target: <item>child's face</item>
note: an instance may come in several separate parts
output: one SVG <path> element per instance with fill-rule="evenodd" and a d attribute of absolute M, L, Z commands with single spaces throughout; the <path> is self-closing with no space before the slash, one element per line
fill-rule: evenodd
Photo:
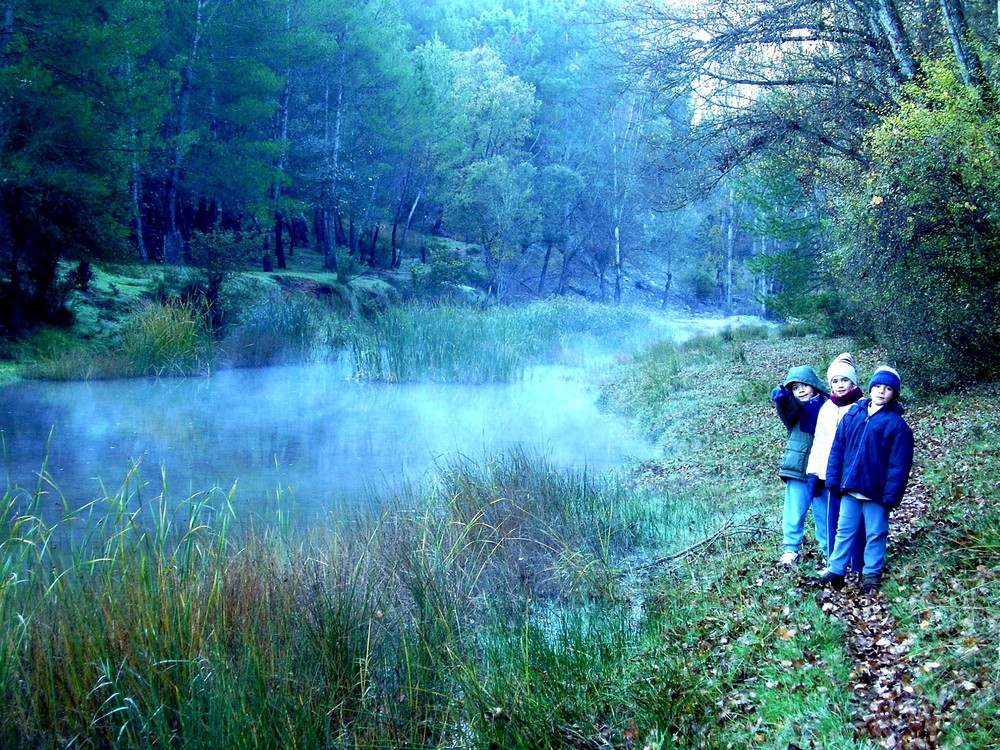
<path fill-rule="evenodd" d="M 804 383 L 794 382 L 790 385 L 790 389 L 795 397 L 801 401 L 806 401 L 815 395 L 816 389 L 812 386 Z"/>
<path fill-rule="evenodd" d="M 880 407 L 889 403 L 895 398 L 896 394 L 895 390 L 889 386 L 881 383 L 873 386 L 870 392 L 871 399 L 875 406 Z"/>
<path fill-rule="evenodd" d="M 834 395 L 842 396 L 850 391 L 854 384 L 847 376 L 835 376 L 830 381 L 831 391 Z"/>

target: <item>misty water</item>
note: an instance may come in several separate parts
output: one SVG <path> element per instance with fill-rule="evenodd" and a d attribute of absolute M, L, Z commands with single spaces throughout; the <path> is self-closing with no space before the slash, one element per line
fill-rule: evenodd
<path fill-rule="evenodd" d="M 138 503 L 164 493 L 171 503 L 217 488 L 228 491 L 235 483 L 234 506 L 241 517 L 269 518 L 276 511 L 306 519 L 350 505 L 369 504 L 409 487 L 424 487 L 439 469 L 461 457 L 478 460 L 522 448 L 540 456 L 557 468 L 604 473 L 632 460 L 657 456 L 660 448 L 639 434 L 628 420 L 600 407 L 599 384 L 619 354 L 591 346 L 565 346 L 550 362 L 534 365 L 517 382 L 481 385 L 429 383 L 393 384 L 355 382 L 346 364 L 316 364 L 221 371 L 204 378 L 51 383 L 28 380 L 0 389 L 0 413 L 7 486 L 25 497 L 43 489 L 42 514 L 55 523 L 66 507 L 76 508 L 93 499 L 116 494 L 132 467 L 137 467 L 126 493 Z M 721 320 L 677 322 L 666 334 L 677 339 L 722 324 Z"/>

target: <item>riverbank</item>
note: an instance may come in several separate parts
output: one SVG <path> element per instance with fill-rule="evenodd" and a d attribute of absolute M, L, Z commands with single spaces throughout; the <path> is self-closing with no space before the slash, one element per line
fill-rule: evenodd
<path fill-rule="evenodd" d="M 863 377 L 885 358 L 883 352 L 856 348 L 852 342 L 805 338 L 732 342 L 704 360 L 691 356 L 673 369 L 677 383 L 659 408 L 639 398 L 647 425 L 672 435 L 675 458 L 641 467 L 640 480 L 664 490 L 711 494 L 734 516 L 758 512 L 770 525 L 750 544 L 744 535 L 716 542 L 713 554 L 693 554 L 680 570 L 651 584 L 666 607 L 687 609 L 686 627 L 667 633 L 654 661 L 680 663 L 695 683 L 686 693 L 705 696 L 691 712 L 700 716 L 704 739 L 687 745 L 678 734 L 664 734 L 661 746 L 758 747 L 990 747 L 1000 735 L 997 685 L 1000 663 L 995 645 L 1000 621 L 1000 500 L 994 490 L 1000 480 L 1000 399 L 971 390 L 928 401 L 904 388 L 908 421 L 916 433 L 917 459 L 906 500 L 891 521 L 886 583 L 881 594 L 866 597 L 854 586 L 838 594 L 817 588 L 812 580 L 821 560 L 812 550 L 792 571 L 775 564 L 779 550 L 781 493 L 775 474 L 785 437 L 766 396 L 790 365 L 809 362 L 819 369 L 841 350 L 852 349 Z M 646 372 L 669 359 L 661 354 L 638 362 Z M 635 392 L 618 384 L 625 403 Z"/>
<path fill-rule="evenodd" d="M 766 396 L 790 365 L 808 361 L 818 367 L 849 347 L 864 374 L 884 356 L 841 339 L 765 338 L 731 332 L 679 344 L 657 344 L 617 364 L 604 387 L 607 405 L 628 412 L 667 446 L 669 458 L 643 462 L 611 479 L 556 471 L 529 454 L 452 465 L 425 497 L 401 498 L 399 512 L 350 521 L 355 534 L 288 538 L 272 533 L 236 537 L 226 520 L 237 495 L 216 492 L 193 498 L 182 527 L 165 514 L 159 527 L 135 528 L 123 496 L 111 539 L 53 566 L 29 513 L 8 514 L 1 564 L 10 572 L 1 587 L 4 703 L 11 708 L 0 722 L 0 745 L 14 747 L 64 744 L 229 747 L 706 747 L 987 747 L 998 734 L 996 633 L 1000 543 L 998 399 L 959 394 L 929 402 L 903 389 L 918 445 L 912 490 L 893 524 L 884 592 L 864 598 L 854 587 L 833 595 L 810 583 L 820 559 L 810 551 L 795 570 L 778 567 L 781 490 L 775 472 L 785 437 Z"/>

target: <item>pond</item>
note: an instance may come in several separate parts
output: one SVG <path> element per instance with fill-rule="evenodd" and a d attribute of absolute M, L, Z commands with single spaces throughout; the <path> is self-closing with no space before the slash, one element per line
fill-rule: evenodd
<path fill-rule="evenodd" d="M 116 494 L 132 465 L 139 467 L 129 487 L 152 499 L 164 490 L 172 503 L 216 487 L 228 490 L 235 484 L 237 512 L 265 517 L 277 510 L 291 511 L 308 518 L 348 504 L 363 504 L 405 486 L 420 487 L 439 468 L 458 457 L 486 458 L 517 448 L 533 451 L 559 468 L 605 472 L 629 460 L 653 457 L 661 450 L 636 432 L 628 420 L 600 408 L 599 383 L 616 353 L 568 346 L 553 362 L 530 367 L 522 379 L 511 383 L 476 385 L 431 383 L 375 384 L 355 382 L 344 364 L 316 364 L 221 371 L 204 378 L 75 382 L 22 382 L 0 389 L 0 416 L 7 486 L 28 495 L 41 486 L 53 523 L 65 507 L 76 508 L 93 499 Z M 673 328 L 672 335 L 680 339 L 710 322 L 698 321 Z"/>

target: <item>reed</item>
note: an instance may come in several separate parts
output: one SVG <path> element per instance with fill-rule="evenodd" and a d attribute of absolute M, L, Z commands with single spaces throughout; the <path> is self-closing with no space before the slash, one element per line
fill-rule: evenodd
<path fill-rule="evenodd" d="M 6 711 L 0 719 L 0 746 L 43 747 L 67 744 L 95 747 L 333 747 L 438 746 L 468 735 L 471 692 L 468 676 L 481 671 L 483 637 L 527 602 L 559 595 L 605 601 L 615 594 L 618 549 L 652 534 L 650 517 L 625 493 L 588 476 L 556 472 L 540 458 L 516 453 L 481 466 L 452 466 L 436 487 L 383 513 L 299 535 L 254 524 L 236 531 L 235 491 L 217 488 L 174 502 L 164 476 L 159 485 L 143 480 L 136 465 L 116 489 L 76 509 L 67 502 L 57 521 L 42 522 L 43 511 L 57 493 L 48 478 L 33 492 L 10 490 L 0 506 L 0 674 Z M 492 602 L 507 601 L 500 621 Z"/>
<path fill-rule="evenodd" d="M 175 303 L 171 304 L 151 304 L 142 309 L 123 326 L 121 347 L 119 355 L 125 374 L 138 375 L 187 375 L 201 372 L 209 368 L 213 359 L 213 343 L 205 312 L 193 303 Z"/>
<path fill-rule="evenodd" d="M 499 307 L 486 309 L 451 305 L 430 306 L 419 304 L 391 308 L 382 312 L 352 338 L 351 352 L 355 375 L 360 379 L 394 382 L 421 380 L 480 383 L 509 381 L 520 377 L 529 364 L 564 344 L 568 337 L 585 335 L 604 346 L 626 347 L 622 331 L 648 331 L 649 315 L 636 309 L 562 300 L 535 303 L 521 308 Z"/>
<path fill-rule="evenodd" d="M 310 359 L 321 342 L 321 322 L 323 315 L 317 302 L 303 295 L 286 295 L 274 292 L 262 297 L 240 316 L 240 320 L 228 327 L 221 345 L 228 363 L 234 366 L 264 366 L 291 361 L 296 362 Z"/>

